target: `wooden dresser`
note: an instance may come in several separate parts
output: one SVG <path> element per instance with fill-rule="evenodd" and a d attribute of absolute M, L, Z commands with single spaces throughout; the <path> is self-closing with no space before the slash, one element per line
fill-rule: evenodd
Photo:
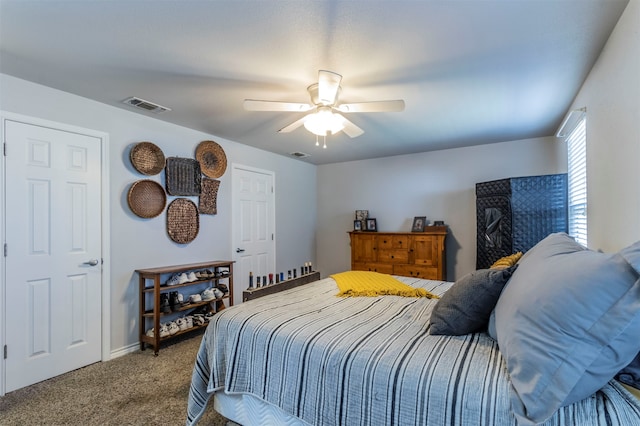
<path fill-rule="evenodd" d="M 447 226 L 431 226 L 426 228 L 425 232 L 396 233 L 388 232 L 350 232 L 351 246 L 351 270 L 357 270 L 374 271 L 382 273 L 438 280 L 446 280 L 445 249 L 445 239 L 447 232 Z"/>

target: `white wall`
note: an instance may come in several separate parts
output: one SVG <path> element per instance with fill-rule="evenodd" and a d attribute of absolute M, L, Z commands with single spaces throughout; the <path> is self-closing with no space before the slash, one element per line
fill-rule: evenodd
<path fill-rule="evenodd" d="M 609 252 L 616 251 L 640 239 L 640 174 L 637 169 L 640 162 L 640 0 L 631 0 L 628 5 L 575 100 L 572 108 L 587 107 L 587 141 L 588 239 L 590 247 Z"/>
<path fill-rule="evenodd" d="M 475 269 L 476 242 L 475 183 L 504 178 L 559 173 L 566 172 L 566 155 L 564 145 L 549 137 L 424 153 L 318 166 L 318 204 L 317 249 L 319 270 L 325 275 L 350 269 L 350 249 L 348 231 L 353 230 L 354 210 L 359 209 L 369 210 L 370 216 L 377 218 L 378 231 L 410 232 L 413 216 L 427 216 L 428 221 L 443 220 L 450 227 L 450 233 L 447 238 L 447 279 L 453 280 Z"/>
<path fill-rule="evenodd" d="M 231 163 L 237 163 L 275 172 L 276 202 L 276 266 L 278 270 L 286 270 L 315 259 L 316 189 L 316 166 L 158 120 L 12 77 L 0 74 L 0 110 L 105 132 L 109 134 L 110 178 L 111 192 L 110 197 L 111 209 L 106 216 L 110 219 L 111 238 L 111 352 L 134 345 L 138 340 L 138 280 L 135 269 L 212 260 L 232 260 L 231 223 Z M 161 148 L 166 156 L 193 157 L 196 145 L 203 140 L 215 140 L 224 148 L 228 162 L 227 172 L 222 176 L 218 199 L 218 215 L 200 215 L 200 234 L 191 244 L 182 245 L 172 242 L 166 234 L 165 213 L 154 219 L 142 219 L 131 213 L 127 203 L 127 192 L 132 182 L 147 177 L 133 170 L 129 158 L 130 148 L 136 143 L 144 140 L 153 142 Z M 149 178 L 164 184 L 164 173 Z"/>

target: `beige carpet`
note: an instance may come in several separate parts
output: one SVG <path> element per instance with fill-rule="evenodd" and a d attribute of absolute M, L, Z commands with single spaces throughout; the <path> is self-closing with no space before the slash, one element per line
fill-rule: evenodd
<path fill-rule="evenodd" d="M 0 426 L 21 425 L 185 425 L 187 402 L 192 371 L 202 332 L 162 346 L 158 356 L 154 356 L 152 350 L 138 351 L 107 362 L 101 362 L 7 394 L 0 398 Z M 213 410 L 211 403 L 199 425 L 208 426 L 226 426 L 227 421 Z"/>

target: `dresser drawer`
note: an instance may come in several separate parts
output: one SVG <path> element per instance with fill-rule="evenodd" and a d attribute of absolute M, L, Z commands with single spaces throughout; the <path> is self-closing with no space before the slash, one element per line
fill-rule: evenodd
<path fill-rule="evenodd" d="M 393 274 L 393 264 L 366 263 L 353 263 L 352 266 L 352 270 L 370 271 L 387 274 Z"/>
<path fill-rule="evenodd" d="M 424 279 L 439 280 L 441 279 L 438 274 L 438 268 L 413 265 L 408 265 L 404 264 L 402 265 L 394 265 L 393 270 L 393 274 L 397 275 L 420 278 Z"/>
<path fill-rule="evenodd" d="M 391 263 L 407 263 L 409 258 L 409 254 L 407 250 L 396 249 L 398 250 L 378 250 L 378 254 L 377 259 L 378 262 Z"/>
<path fill-rule="evenodd" d="M 409 248 L 409 240 L 408 236 L 402 235 L 403 236 L 391 235 L 379 235 L 377 238 L 378 249 L 386 250 L 393 249 L 405 249 L 405 250 Z"/>

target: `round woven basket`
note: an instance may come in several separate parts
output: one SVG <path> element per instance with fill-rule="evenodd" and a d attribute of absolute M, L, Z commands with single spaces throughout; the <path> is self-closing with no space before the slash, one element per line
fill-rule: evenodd
<path fill-rule="evenodd" d="M 163 187 L 158 183 L 154 181 L 145 179 L 134 182 L 131 186 L 128 193 L 127 199 L 129 206 L 133 213 L 142 218 L 152 218 L 157 216 L 164 210 L 166 203 L 166 194 Z"/>
<path fill-rule="evenodd" d="M 199 217 L 198 210 L 194 202 L 185 198 L 177 198 L 170 203 L 167 209 L 167 232 L 170 238 L 174 241 L 181 244 L 185 244 L 194 240 L 198 234 L 199 230 Z"/>
<path fill-rule="evenodd" d="M 140 173 L 147 175 L 157 175 L 165 166 L 165 157 L 161 149 L 151 142 L 139 142 L 130 150 L 130 159 L 133 166 Z"/>
<path fill-rule="evenodd" d="M 223 175 L 227 166 L 227 159 L 223 149 L 220 145 L 213 141 L 208 140 L 206 141 L 202 141 L 197 147 L 195 156 L 199 163 L 203 174 L 211 178 L 217 178 Z"/>

